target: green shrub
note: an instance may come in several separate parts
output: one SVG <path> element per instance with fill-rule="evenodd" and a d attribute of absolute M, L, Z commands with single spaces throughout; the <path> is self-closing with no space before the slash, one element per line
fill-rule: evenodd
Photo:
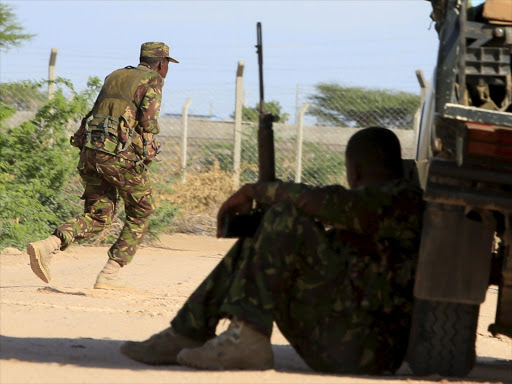
<path fill-rule="evenodd" d="M 10 129 L 5 126 L 5 119 L 11 116 L 15 106 L 0 104 L 0 248 L 10 246 L 22 249 L 28 241 L 47 236 L 64 220 L 76 214 L 76 202 L 72 202 L 64 191 L 70 181 L 77 183 L 76 174 L 77 149 L 70 146 L 69 141 L 70 134 L 81 117 L 87 113 L 99 88 L 99 79 L 93 78 L 89 81 L 87 90 L 77 93 L 69 81 L 62 79 L 56 80 L 57 89 L 55 95 L 40 106 L 34 118 Z M 37 86 L 42 87 L 46 82 L 40 82 Z M 65 91 L 73 97 L 67 98 Z"/>
<path fill-rule="evenodd" d="M 173 230 L 173 219 L 179 215 L 179 208 L 169 202 L 165 201 L 161 201 L 157 204 L 157 208 L 150 218 L 150 222 L 147 234 L 148 240 L 153 240 L 158 239 L 158 235 L 162 233 L 171 233 Z"/>

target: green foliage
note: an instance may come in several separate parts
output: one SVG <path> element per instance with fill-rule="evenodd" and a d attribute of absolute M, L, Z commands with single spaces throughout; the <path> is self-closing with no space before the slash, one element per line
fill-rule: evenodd
<path fill-rule="evenodd" d="M 241 169 L 240 180 L 243 182 L 255 181 L 258 177 L 257 132 L 257 127 L 255 123 L 249 127 L 245 127 L 242 133 L 241 152 Z M 230 172 L 233 170 L 233 142 L 207 142 L 202 144 L 199 152 L 204 155 L 201 160 L 201 164 L 204 169 L 210 169 L 216 163 L 220 165 L 220 170 Z"/>
<path fill-rule="evenodd" d="M 259 102 L 258 105 L 255 107 L 250 108 L 245 106 L 242 106 L 242 121 L 249 122 L 257 122 L 259 119 Z M 230 116 L 234 119 L 234 114 Z"/>
<path fill-rule="evenodd" d="M 151 175 L 154 182 L 154 186 L 156 205 L 155 212 L 150 217 L 150 222 L 147 233 L 149 241 L 157 239 L 160 233 L 168 233 L 172 232 L 173 226 L 173 219 L 180 214 L 179 208 L 168 201 L 160 198 L 162 196 L 173 195 L 173 189 L 172 185 L 176 181 L 174 177 L 163 169 L 162 164 L 158 162 L 153 162 L 151 165 Z"/>
<path fill-rule="evenodd" d="M 233 150 L 234 146 L 232 142 L 217 142 L 216 143 L 208 142 L 202 144 L 200 149 L 201 157 L 200 161 L 204 169 L 209 169 L 214 166 L 215 163 L 218 162 L 219 166 L 222 171 L 232 171 L 233 167 Z M 245 156 L 244 151 L 242 148 L 242 156 Z"/>
<path fill-rule="evenodd" d="M 288 113 L 281 113 L 282 107 L 278 101 L 264 102 L 265 111 L 273 114 L 275 122 L 286 123 L 290 116 Z M 251 108 L 242 106 L 242 121 L 251 122 L 259 122 L 259 115 L 260 103 L 258 102 L 255 107 Z M 231 116 L 232 119 L 234 119 L 234 112 Z"/>
<path fill-rule="evenodd" d="M 16 108 L 10 105 L 3 103 L 0 100 L 0 127 L 1 127 L 3 122 L 13 116 L 16 112 Z"/>
<path fill-rule="evenodd" d="M 154 213 L 151 215 L 147 235 L 150 240 L 158 239 L 158 235 L 162 233 L 171 233 L 173 226 L 173 219 L 179 215 L 179 208 L 169 202 L 165 201 L 160 201 Z"/>
<path fill-rule="evenodd" d="M 28 241 L 50 234 L 59 223 L 75 214 L 73 205 L 62 191 L 66 189 L 69 179 L 76 183 L 76 149 L 69 145 L 69 136 L 77 121 L 88 112 L 98 88 L 99 79 L 91 79 L 88 89 L 77 93 L 69 81 L 59 78 L 56 82 L 57 89 L 53 98 L 46 101 L 39 109 L 33 119 L 10 129 L 1 126 L 0 133 L 0 249 L 7 246 L 22 248 Z M 0 117 L 8 116 L 13 108 L 0 104 Z M 65 97 L 64 90 L 72 94 L 71 98 Z M 43 81 L 39 84 L 40 88 L 47 83 Z"/>
<path fill-rule="evenodd" d="M 345 87 L 332 83 L 321 83 L 315 86 L 317 93 L 308 98 L 312 105 L 307 114 L 316 116 L 321 124 L 340 126 L 357 127 L 380 126 L 401 129 L 413 129 L 414 114 L 420 105 L 420 96 L 405 92 L 397 92 L 375 89 L 368 89 L 357 87 Z"/>
<path fill-rule="evenodd" d="M 0 48 L 6 51 L 13 47 L 19 47 L 22 43 L 31 39 L 34 35 L 26 33 L 23 28 L 18 22 L 11 6 L 4 3 L 0 3 Z"/>
<path fill-rule="evenodd" d="M 345 153 L 334 150 L 330 150 L 323 145 L 314 143 L 309 143 L 305 142 L 303 148 L 304 155 L 302 161 L 302 175 L 301 179 L 309 184 L 316 185 L 324 185 L 339 184 L 346 185 Z"/>

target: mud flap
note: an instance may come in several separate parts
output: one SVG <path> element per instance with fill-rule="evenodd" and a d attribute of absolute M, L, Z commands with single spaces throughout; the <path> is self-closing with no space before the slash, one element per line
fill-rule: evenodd
<path fill-rule="evenodd" d="M 417 273 L 414 293 L 415 297 L 427 300 L 446 301 L 455 303 L 480 304 L 485 300 L 485 295 L 488 287 L 491 261 L 491 251 L 496 223 L 489 212 L 478 213 L 474 212 L 468 213 L 465 207 L 428 202 L 425 210 Z"/>

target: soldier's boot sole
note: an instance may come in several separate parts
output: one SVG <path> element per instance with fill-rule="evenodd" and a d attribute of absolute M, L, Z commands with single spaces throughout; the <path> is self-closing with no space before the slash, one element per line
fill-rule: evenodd
<path fill-rule="evenodd" d="M 42 264 L 41 258 L 41 254 L 39 248 L 32 243 L 27 244 L 27 252 L 30 258 L 30 265 L 32 270 L 35 274 L 39 278 L 46 283 L 49 283 L 50 279 L 51 279 L 49 274 L 46 270 Z"/>

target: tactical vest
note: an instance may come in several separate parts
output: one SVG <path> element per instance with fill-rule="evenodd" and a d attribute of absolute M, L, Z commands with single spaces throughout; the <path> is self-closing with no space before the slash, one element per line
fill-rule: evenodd
<path fill-rule="evenodd" d="M 93 108 L 85 119 L 85 138 L 84 146 L 90 148 L 111 154 L 116 155 L 127 150 L 133 140 L 141 141 L 139 133 L 135 131 L 135 126 L 130 125 L 128 122 L 134 119 L 124 118 L 128 106 L 136 113 L 140 105 L 134 104 L 133 97 L 140 82 L 147 73 L 153 71 L 148 68 L 142 67 L 129 67 L 116 70 L 107 77 Z M 143 153 L 138 155 L 143 158 Z"/>

